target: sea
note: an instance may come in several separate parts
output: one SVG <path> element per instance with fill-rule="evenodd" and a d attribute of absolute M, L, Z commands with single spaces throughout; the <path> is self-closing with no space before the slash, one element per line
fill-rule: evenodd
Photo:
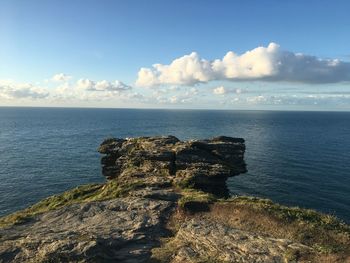
<path fill-rule="evenodd" d="M 245 156 L 248 172 L 229 179 L 227 183 L 232 195 L 249 195 L 267 198 L 282 204 L 314 209 L 335 215 L 346 222 L 350 223 L 350 112 L 255 111 L 183 110 L 117 109 L 47 108 L 0 107 L 0 215 L 5 215 L 33 204 L 44 198 L 83 184 L 105 182 L 104 178 L 101 174 L 100 155 L 96 150 L 104 138 L 113 137 L 121 138 L 139 136 L 173 135 L 183 140 L 208 138 L 221 135 L 245 138 L 246 150 Z"/>

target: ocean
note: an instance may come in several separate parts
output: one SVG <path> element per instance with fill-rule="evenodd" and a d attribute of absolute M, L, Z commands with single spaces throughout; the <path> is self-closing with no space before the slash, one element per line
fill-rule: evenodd
<path fill-rule="evenodd" d="M 202 139 L 221 135 L 241 137 L 246 140 L 246 151 L 245 156 L 248 172 L 229 179 L 228 185 L 232 195 L 252 195 L 271 199 L 277 203 L 315 209 L 324 212 L 333 214 L 350 223 L 350 112 L 308 112 L 180 110 L 110 109 L 37 108 L 10 108 L 2 107 L 0 111 L 0 215 L 5 215 L 28 206 L 46 197 L 86 183 L 101 182 L 105 180 L 101 174 L 100 159 L 97 149 L 104 138 L 164 135 L 173 135 L 181 139 Z"/>

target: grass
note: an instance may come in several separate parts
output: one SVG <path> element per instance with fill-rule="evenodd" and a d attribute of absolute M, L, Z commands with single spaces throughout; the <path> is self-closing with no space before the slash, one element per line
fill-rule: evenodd
<path fill-rule="evenodd" d="M 102 201 L 112 199 L 119 197 L 126 196 L 129 192 L 138 188 L 142 186 L 143 184 L 137 181 L 132 183 L 127 183 L 121 184 L 115 181 L 110 181 L 104 184 L 93 184 L 83 185 L 67 191 L 61 194 L 51 196 L 23 210 L 14 213 L 4 217 L 0 218 L 0 227 L 4 227 L 24 222 L 36 215 L 42 213 L 53 210 L 76 203 L 96 201 Z"/>
<path fill-rule="evenodd" d="M 286 262 L 347 262 L 350 257 L 350 227 L 335 217 L 330 215 L 319 213 L 313 210 L 294 207 L 289 207 L 277 204 L 270 200 L 244 196 L 227 199 L 217 199 L 213 196 L 209 194 L 191 189 L 182 189 L 183 197 L 179 200 L 178 205 L 179 209 L 172 216 L 168 222 L 167 226 L 174 236 L 181 226 L 181 223 L 192 218 L 204 219 L 217 222 L 235 228 L 265 236 L 276 238 L 288 239 L 294 242 L 301 243 L 312 248 L 314 250 L 303 250 L 293 249 L 287 250 L 284 256 Z M 152 250 L 152 256 L 153 262 L 169 262 L 169 259 L 185 244 L 178 244 L 174 237 L 162 240 L 161 246 Z M 207 205 L 209 209 L 205 211 L 194 212 L 188 213 L 186 208 L 187 203 L 197 202 L 202 205 Z M 211 262 L 209 258 L 202 262 Z"/>
<path fill-rule="evenodd" d="M 246 230 L 278 238 L 283 238 L 298 242 L 313 248 L 318 253 L 322 254 L 335 255 L 335 258 L 345 258 L 350 257 L 350 226 L 338 219 L 334 216 L 320 213 L 313 210 L 296 207 L 289 207 L 274 203 L 270 200 L 244 196 L 242 197 L 237 197 L 214 203 L 210 209 L 210 216 L 214 220 L 218 220 L 226 224 Z M 323 261 L 320 259 L 316 261 Z"/>
<path fill-rule="evenodd" d="M 167 263 L 172 262 L 172 258 L 174 254 L 174 252 L 178 251 L 181 247 L 188 246 L 186 245 L 190 246 L 192 244 L 184 244 L 176 242 L 173 238 L 165 238 L 161 240 L 161 246 L 156 248 L 152 248 L 152 255 L 150 260 L 148 261 L 151 263 Z M 209 258 L 205 258 L 198 256 L 193 262 L 192 260 L 189 262 L 198 263 L 224 263 L 224 261 L 218 260 L 218 255 Z"/>
<path fill-rule="evenodd" d="M 236 204 L 243 205 L 248 205 L 252 208 L 257 210 L 264 211 L 282 220 L 290 223 L 292 222 L 307 223 L 308 225 L 312 225 L 316 227 L 320 227 L 326 230 L 330 230 L 343 231 L 350 233 L 350 227 L 340 220 L 334 216 L 327 214 L 323 214 L 311 209 L 305 209 L 297 207 L 289 207 L 285 206 L 275 203 L 268 199 L 263 199 L 254 197 L 242 196 L 229 199 L 227 202 L 232 202 Z"/>
<path fill-rule="evenodd" d="M 186 208 L 186 205 L 190 203 L 198 203 L 200 206 L 200 204 L 205 205 L 212 203 L 218 199 L 213 195 L 199 190 L 198 190 L 187 188 L 189 189 L 183 189 L 181 192 L 182 196 L 179 200 L 178 202 L 178 206 L 181 208 Z"/>

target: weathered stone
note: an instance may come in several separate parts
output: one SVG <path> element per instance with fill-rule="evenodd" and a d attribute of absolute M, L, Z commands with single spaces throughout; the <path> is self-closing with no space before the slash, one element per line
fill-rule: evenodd
<path fill-rule="evenodd" d="M 141 192 L 138 197 L 133 196 L 101 202 L 93 202 L 73 205 L 37 216 L 29 222 L 21 225 L 16 225 L 9 228 L 0 230 L 0 262 L 131 262 L 147 262 L 150 256 L 150 249 L 159 244 L 159 238 L 164 236 L 166 232 L 163 227 L 163 223 L 171 210 L 173 202 L 160 200 L 167 196 L 174 202 L 173 193 L 159 193 L 155 191 L 152 198 L 145 198 L 143 194 L 151 194 Z"/>

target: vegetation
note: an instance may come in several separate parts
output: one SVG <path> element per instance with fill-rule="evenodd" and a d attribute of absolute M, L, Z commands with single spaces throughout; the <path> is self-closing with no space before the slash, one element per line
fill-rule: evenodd
<path fill-rule="evenodd" d="M 210 208 L 210 213 L 207 213 L 212 219 L 241 229 L 258 233 L 276 238 L 283 238 L 298 242 L 313 248 L 316 251 L 322 254 L 335 256 L 337 258 L 344 258 L 350 256 L 350 226 L 338 219 L 334 216 L 320 213 L 313 210 L 296 207 L 288 207 L 272 202 L 271 200 L 252 197 L 241 196 L 214 203 Z M 299 251 L 293 251 L 286 256 L 290 258 L 298 256 Z M 328 260 L 336 262 L 335 257 Z M 316 260 L 321 262 L 321 258 Z"/>
<path fill-rule="evenodd" d="M 109 181 L 108 183 L 102 184 L 93 184 L 83 185 L 75 188 L 71 190 L 65 192 L 61 194 L 51 196 L 37 203 L 32 206 L 9 215 L 4 217 L 0 218 L 0 227 L 2 227 L 23 222 L 38 214 L 63 207 L 69 205 L 77 203 L 85 202 L 98 201 L 102 201 L 124 196 L 131 191 L 142 186 L 143 184 L 137 181 L 132 183 L 126 183 L 122 184 L 115 181 Z"/>
<path fill-rule="evenodd" d="M 330 215 L 319 213 L 313 210 L 294 207 L 288 207 L 274 203 L 270 200 L 244 196 L 227 199 L 217 199 L 212 195 L 199 191 L 188 189 L 183 190 L 183 197 L 178 201 L 179 208 L 169 221 L 168 226 L 169 230 L 175 235 L 183 222 L 192 218 L 209 219 L 236 228 L 276 238 L 288 239 L 294 242 L 298 242 L 313 248 L 314 251 L 293 249 L 288 250 L 284 256 L 286 262 L 344 262 L 350 255 L 350 227 L 335 217 Z M 162 240 L 161 246 L 152 250 L 152 258 L 154 262 L 168 262 L 171 257 L 184 244 L 178 244 L 175 238 L 171 237 Z M 194 212 L 192 209 L 190 214 L 185 205 L 192 202 L 196 202 L 210 208 L 206 211 Z M 198 262 L 209 262 L 218 257 L 214 257 L 210 259 L 198 259 Z"/>
<path fill-rule="evenodd" d="M 227 200 L 227 202 L 231 202 L 240 205 L 247 205 L 256 210 L 264 211 L 288 223 L 297 222 L 315 226 L 316 227 L 320 227 L 326 230 L 330 230 L 343 231 L 350 233 L 350 227 L 340 220 L 333 215 L 325 214 L 320 213 L 314 210 L 309 209 L 305 209 L 297 207 L 289 207 L 285 206 L 275 203 L 268 199 L 263 199 L 254 197 L 240 196 Z"/>
<path fill-rule="evenodd" d="M 199 190 L 191 189 L 187 188 L 189 189 L 183 189 L 181 192 L 182 196 L 179 200 L 177 205 L 181 208 L 186 208 L 187 204 L 192 203 L 196 203 L 199 205 L 207 205 L 217 200 L 217 199 L 214 195 Z"/>

